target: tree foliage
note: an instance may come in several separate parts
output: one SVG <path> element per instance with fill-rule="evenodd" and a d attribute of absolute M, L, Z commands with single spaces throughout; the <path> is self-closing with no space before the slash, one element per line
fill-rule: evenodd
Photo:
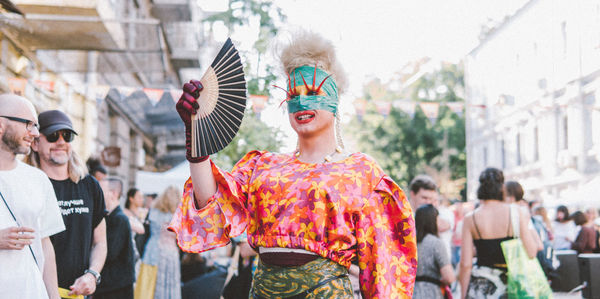
<path fill-rule="evenodd" d="M 259 19 L 259 32 L 257 40 L 254 43 L 254 49 L 258 55 L 258 60 L 255 66 L 247 61 L 245 67 L 245 73 L 248 74 L 247 79 L 248 93 L 258 95 L 268 95 L 269 87 L 276 79 L 273 66 L 265 63 L 261 65 L 261 57 L 265 54 L 269 43 L 277 33 L 278 24 L 285 21 L 286 17 L 282 12 L 280 8 L 276 6 L 270 1 L 248 0 L 229 0 L 228 8 L 227 10 L 210 16 L 204 19 L 204 22 L 213 23 L 218 21 L 223 22 L 230 32 L 234 31 L 238 26 L 248 26 L 251 18 L 255 17 Z"/>
<path fill-rule="evenodd" d="M 268 126 L 263 122 L 259 120 L 256 114 L 250 110 L 247 110 L 238 133 L 229 145 L 219 152 L 210 158 L 225 170 L 230 170 L 236 162 L 242 158 L 248 152 L 254 150 L 264 150 L 274 152 L 278 151 L 283 144 L 282 131 L 276 128 L 272 128 Z"/>
<path fill-rule="evenodd" d="M 419 174 L 426 173 L 434 177 L 439 185 L 441 193 L 451 198 L 460 198 L 464 192 L 466 171 L 465 134 L 465 118 L 454 113 L 447 107 L 441 104 L 438 118 L 432 122 L 417 105 L 414 115 L 412 116 L 401 110 L 393 107 L 387 117 L 382 115 L 371 105 L 361 120 L 357 119 L 351 120 L 359 149 L 375 157 L 383 169 L 401 186 L 407 186 L 412 178 Z M 414 102 L 465 102 L 461 96 L 464 86 L 462 68 L 456 65 L 444 65 L 440 70 L 423 76 L 404 91 Z M 365 90 L 365 100 L 388 100 L 401 98 L 401 94 L 390 90 L 383 84 L 375 80 L 367 84 Z"/>
<path fill-rule="evenodd" d="M 246 76 L 248 94 L 257 95 L 267 95 L 269 86 L 275 81 L 274 67 L 265 63 L 260 65 L 260 57 L 266 52 L 268 43 L 277 33 L 277 23 L 284 21 L 285 17 L 279 8 L 269 1 L 247 0 L 229 0 L 228 9 L 205 18 L 203 22 L 212 23 L 222 21 L 231 33 L 241 26 L 249 26 L 251 18 L 259 18 L 259 33 L 253 47 L 258 55 L 258 60 L 254 66 L 250 61 L 246 61 L 244 68 Z M 243 155 L 252 150 L 259 150 L 278 151 L 283 143 L 283 131 L 270 127 L 260 120 L 252 110 L 247 109 L 239 131 L 236 136 L 228 146 L 216 154 L 212 158 L 219 166 L 225 169 L 230 169 Z"/>

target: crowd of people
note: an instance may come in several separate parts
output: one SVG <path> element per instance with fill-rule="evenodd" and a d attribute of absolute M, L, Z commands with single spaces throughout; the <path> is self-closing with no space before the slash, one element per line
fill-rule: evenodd
<path fill-rule="evenodd" d="M 532 258 L 536 257 L 549 283 L 560 280 L 557 271 L 560 264 L 556 256 L 557 251 L 571 250 L 577 253 L 600 253 L 600 220 L 597 207 L 588 207 L 570 214 L 568 208 L 563 205 L 556 207 L 554 220 L 550 220 L 548 211 L 541 201 L 535 199 L 527 200 L 521 185 L 515 181 L 504 182 L 503 172 L 495 168 L 489 168 L 481 173 L 477 193 L 478 201 L 474 203 L 460 201 L 448 206 L 443 205 L 436 192 L 437 186 L 431 177 L 421 176 L 414 179 L 410 186 L 411 202 L 415 211 L 415 216 L 419 256 L 419 261 L 413 298 L 444 298 L 445 291 L 460 294 L 460 298 L 505 298 L 508 290 L 506 277 L 507 265 L 500 243 L 515 238 L 515 232 L 511 222 L 511 214 L 519 214 L 518 235 L 528 256 Z M 452 235 L 450 243 L 442 237 L 445 231 Z M 445 210 L 455 218 L 446 218 L 442 216 Z"/>
<path fill-rule="evenodd" d="M 139 189 L 131 188 L 122 207 L 123 182 L 118 178 L 108 176 L 105 168 L 96 161 L 88 160 L 87 168 L 70 144 L 78 136 L 68 116 L 60 110 L 48 110 L 37 115 L 32 104 L 25 98 L 12 94 L 2 94 L 0 99 L 0 193 L 2 200 L 0 207 L 0 286 L 2 297 L 11 298 L 118 298 L 148 298 L 181 298 L 180 270 L 179 266 L 180 252 L 175 240 L 175 234 L 166 230 L 182 194 L 176 186 L 169 187 L 150 204 L 144 199 Z M 134 291 L 135 281 L 143 280 L 145 284 L 138 283 Z M 22 162 L 16 155 L 26 156 Z"/>

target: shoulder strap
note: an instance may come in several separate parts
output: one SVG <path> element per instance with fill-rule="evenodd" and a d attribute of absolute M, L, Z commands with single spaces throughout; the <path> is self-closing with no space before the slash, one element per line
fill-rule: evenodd
<path fill-rule="evenodd" d="M 515 204 L 511 204 L 510 207 L 510 218 L 513 230 L 513 236 L 516 238 L 520 238 L 520 220 L 519 218 L 520 214 L 518 208 Z"/>
<path fill-rule="evenodd" d="M 512 204 L 510 204 L 509 207 L 509 221 L 507 225 L 507 232 L 506 236 L 508 237 L 509 235 L 510 237 L 511 227 L 513 231 L 513 237 L 514 235 L 514 228 L 512 222 Z"/>
<path fill-rule="evenodd" d="M 20 225 L 7 202 L 1 192 L 0 191 L 0 196 L 5 205 L 13 219 L 17 225 L 18 226 L 20 227 Z M 31 245 L 28 245 L 29 251 L 30 251 L 35 263 L 39 266 L 35 255 L 31 247 Z"/>

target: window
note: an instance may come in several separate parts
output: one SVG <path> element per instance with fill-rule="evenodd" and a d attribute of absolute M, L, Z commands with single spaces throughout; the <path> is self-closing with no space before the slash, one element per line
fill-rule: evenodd
<path fill-rule="evenodd" d="M 488 151 L 487 147 L 484 147 L 483 150 L 483 162 L 485 167 L 487 167 L 488 163 Z"/>
<path fill-rule="evenodd" d="M 566 21 L 563 21 L 561 24 L 561 28 L 563 47 L 563 56 L 566 57 L 567 51 L 567 32 L 566 25 L 567 27 Z"/>
<path fill-rule="evenodd" d="M 519 133 L 517 133 L 516 138 L 516 165 L 519 166 L 522 164 L 521 147 L 521 134 Z"/>
<path fill-rule="evenodd" d="M 533 160 L 535 161 L 539 161 L 539 129 L 536 125 L 536 127 L 534 127 L 533 136 Z"/>
<path fill-rule="evenodd" d="M 505 146 L 505 142 L 503 138 L 501 141 L 501 165 L 503 169 L 506 168 L 506 163 Z"/>
<path fill-rule="evenodd" d="M 566 115 L 564 115 L 562 119 L 562 136 L 561 149 L 568 149 L 568 116 Z"/>

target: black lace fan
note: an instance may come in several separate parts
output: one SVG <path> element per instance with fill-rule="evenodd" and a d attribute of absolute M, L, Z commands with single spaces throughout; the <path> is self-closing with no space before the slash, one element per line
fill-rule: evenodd
<path fill-rule="evenodd" d="M 246 82 L 244 76 L 243 67 L 239 54 L 229 37 L 200 81 L 204 88 L 198 100 L 199 108 L 192 118 L 192 149 L 191 153 L 193 157 L 206 156 L 217 152 L 227 146 L 235 136 L 238 131 L 243 118 L 246 105 Z"/>

